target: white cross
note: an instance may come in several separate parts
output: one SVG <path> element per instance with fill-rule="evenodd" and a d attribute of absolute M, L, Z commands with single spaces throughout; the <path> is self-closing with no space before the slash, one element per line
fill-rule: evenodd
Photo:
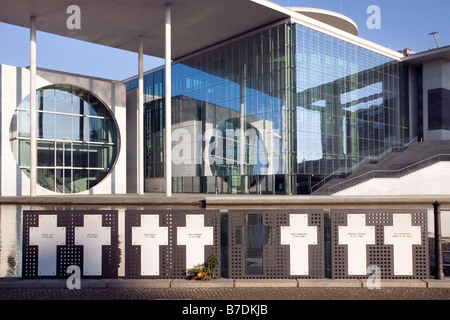
<path fill-rule="evenodd" d="M 214 236 L 213 227 L 204 227 L 204 215 L 186 215 L 186 227 L 177 227 L 177 245 L 186 245 L 186 268 L 189 269 L 205 262 L 204 251 L 204 245 L 214 245 Z"/>
<path fill-rule="evenodd" d="M 348 275 L 363 275 L 367 274 L 367 244 L 375 244 L 375 226 L 366 226 L 366 215 L 362 214 L 348 214 L 347 219 L 347 226 L 339 226 L 339 245 L 347 245 L 348 251 Z"/>
<path fill-rule="evenodd" d="M 52 276 L 56 275 L 57 245 L 65 245 L 66 235 L 65 227 L 57 227 L 57 215 L 39 215 L 39 227 L 30 227 L 29 232 L 29 245 L 38 245 L 38 275 L 43 276 Z"/>
<path fill-rule="evenodd" d="M 141 245 L 141 275 L 159 275 L 159 249 L 160 245 L 168 245 L 168 227 L 159 227 L 159 215 L 141 215 L 141 227 L 132 227 L 132 245 Z"/>
<path fill-rule="evenodd" d="M 280 241 L 282 245 L 290 245 L 290 275 L 309 275 L 309 245 L 317 245 L 317 226 L 308 226 L 308 214 L 290 214 L 290 226 L 281 226 L 281 236 Z"/>
<path fill-rule="evenodd" d="M 88 214 L 84 216 L 84 227 L 75 227 L 75 245 L 84 245 L 83 252 L 83 275 L 92 276 L 102 275 L 102 245 L 110 245 L 111 239 L 111 232 L 110 227 L 102 227 L 102 215 L 94 215 Z"/>
<path fill-rule="evenodd" d="M 413 254 L 412 245 L 421 245 L 421 236 L 422 234 L 420 226 L 412 226 L 411 221 L 411 214 L 393 214 L 393 226 L 384 226 L 384 245 L 393 245 L 394 257 L 394 275 L 413 275 Z"/>

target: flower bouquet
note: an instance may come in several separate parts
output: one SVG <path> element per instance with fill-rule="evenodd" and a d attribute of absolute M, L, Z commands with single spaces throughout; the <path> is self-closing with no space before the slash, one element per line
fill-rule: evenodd
<path fill-rule="evenodd" d="M 186 275 L 188 276 L 188 279 L 195 280 L 209 281 L 209 280 L 217 278 L 214 272 L 214 269 L 218 266 L 219 262 L 216 257 L 215 255 L 211 255 L 205 263 L 197 265 L 197 266 L 193 268 L 186 271 Z"/>

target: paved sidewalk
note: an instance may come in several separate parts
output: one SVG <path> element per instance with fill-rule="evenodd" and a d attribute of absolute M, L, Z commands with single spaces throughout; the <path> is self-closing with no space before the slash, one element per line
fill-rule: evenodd
<path fill-rule="evenodd" d="M 139 288 L 205 288 L 203 289 L 212 288 L 367 288 L 367 281 L 355 279 L 247 279 L 217 279 L 210 281 L 198 281 L 179 279 L 128 279 L 121 278 L 117 279 L 94 280 L 88 279 L 81 279 L 81 287 L 87 289 L 93 289 L 108 288 L 112 289 Z M 44 279 L 28 280 L 23 280 L 20 278 L 12 277 L 10 278 L 0 278 L 0 289 L 38 289 L 43 288 L 52 289 L 67 288 L 66 280 L 48 280 Z M 443 280 L 427 279 L 414 279 L 396 280 L 386 279 L 380 280 L 381 288 L 433 288 L 450 289 L 450 276 Z"/>
<path fill-rule="evenodd" d="M 330 279 L 308 280 L 241 280 L 219 279 L 206 282 L 177 279 L 157 280 L 135 280 L 125 279 L 103 280 L 81 280 L 81 289 L 68 289 L 65 280 L 22 280 L 18 278 L 1 278 L 0 283 L 0 300 L 165 300 L 179 299 L 196 300 L 450 300 L 450 277 L 443 280 L 382 280 L 380 289 L 368 289 L 365 281 L 355 280 L 334 280 Z"/>

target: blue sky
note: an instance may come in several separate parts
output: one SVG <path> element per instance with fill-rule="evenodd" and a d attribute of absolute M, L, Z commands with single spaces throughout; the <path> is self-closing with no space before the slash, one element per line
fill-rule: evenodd
<path fill-rule="evenodd" d="M 450 44 L 450 0 L 297 0 L 271 0 L 279 5 L 295 7 L 312 7 L 330 10 L 346 15 L 355 21 L 359 28 L 359 36 L 395 50 L 410 48 L 417 52 L 428 50 L 436 47 L 436 43 L 430 32 L 438 31 L 437 37 L 442 47 Z M 38 31 L 37 61 L 38 67 L 51 69 L 116 80 L 121 80 L 137 74 L 137 54 L 44 33 Z M 29 66 L 29 33 L 28 29 L 0 23 L 0 64 L 6 64 L 23 67 Z M 371 15 L 367 13 L 367 8 L 371 5 L 377 5 L 381 12 L 381 29 L 372 30 L 366 27 L 366 22 Z M 144 56 L 144 71 L 162 65 L 164 60 L 152 57 Z"/>

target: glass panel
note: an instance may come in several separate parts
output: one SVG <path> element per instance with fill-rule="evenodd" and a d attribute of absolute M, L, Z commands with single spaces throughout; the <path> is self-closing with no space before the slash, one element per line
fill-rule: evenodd
<path fill-rule="evenodd" d="M 98 142 L 103 142 L 106 140 L 105 133 L 103 126 L 103 119 L 95 118 L 85 118 L 89 120 L 89 141 Z"/>
<path fill-rule="evenodd" d="M 65 170 L 64 171 L 64 193 L 71 193 L 72 177 L 72 170 L 68 169 L 67 169 Z"/>
<path fill-rule="evenodd" d="M 60 193 L 64 193 L 64 170 L 58 169 L 56 169 L 55 172 L 56 172 L 55 179 L 55 190 Z"/>
<path fill-rule="evenodd" d="M 105 119 L 103 123 L 104 127 L 104 132 L 105 130 L 104 137 L 104 142 L 109 143 L 117 143 L 117 134 L 116 125 L 112 119 Z"/>
<path fill-rule="evenodd" d="M 64 115 L 58 115 L 60 114 L 56 115 L 56 139 L 63 140 L 71 140 L 72 138 L 72 116 Z"/>
<path fill-rule="evenodd" d="M 38 141 L 37 144 L 37 165 L 40 166 L 44 167 L 54 166 L 55 162 L 55 157 L 54 142 L 40 141 Z"/>
<path fill-rule="evenodd" d="M 72 152 L 71 143 L 66 142 L 65 144 L 64 142 L 64 166 L 68 167 L 71 166 L 72 161 L 71 160 L 72 157 L 71 150 Z"/>
<path fill-rule="evenodd" d="M 63 170 L 61 169 L 56 169 L 55 172 L 56 172 L 55 181 L 56 186 L 55 190 L 58 192 L 63 193 L 71 193 L 71 188 L 72 182 L 71 175 L 72 173 L 70 169 Z"/>
<path fill-rule="evenodd" d="M 75 141 L 83 141 L 83 137 L 84 129 L 83 131 L 84 124 L 83 117 L 77 116 L 73 116 L 71 117 L 72 123 L 72 140 Z"/>
<path fill-rule="evenodd" d="M 29 138 L 30 136 L 30 112 L 28 111 L 20 111 L 19 109 L 18 114 L 18 131 L 19 137 L 25 137 Z"/>
<path fill-rule="evenodd" d="M 38 130 L 37 134 L 38 138 L 49 139 L 55 139 L 55 114 L 50 114 L 46 113 L 38 112 L 37 117 L 37 130 Z"/>
<path fill-rule="evenodd" d="M 83 114 L 83 99 L 76 95 L 72 95 L 72 113 L 75 114 Z M 73 89 L 74 92 L 77 89 Z"/>
<path fill-rule="evenodd" d="M 89 168 L 109 168 L 112 166 L 112 162 L 115 158 L 116 154 L 116 147 L 107 145 L 99 145 L 89 144 Z"/>
<path fill-rule="evenodd" d="M 73 172 L 73 180 L 72 184 L 73 192 L 74 193 L 80 192 L 88 189 L 88 171 L 84 169 L 74 169 Z"/>
<path fill-rule="evenodd" d="M 70 86 L 59 86 L 58 85 L 59 89 L 64 89 L 66 90 L 61 90 L 56 89 L 55 91 L 56 105 L 56 112 L 67 113 L 72 113 L 72 95 L 70 92 Z"/>
<path fill-rule="evenodd" d="M 47 111 L 55 111 L 55 92 L 54 88 L 48 88 L 44 89 L 41 89 L 40 96 L 40 102 L 38 106 L 38 110 Z"/>
<path fill-rule="evenodd" d="M 77 167 L 84 168 L 88 167 L 88 146 L 87 144 L 73 143 L 73 167 Z"/>
<path fill-rule="evenodd" d="M 54 191 L 55 191 L 55 178 L 54 174 L 55 170 L 53 169 L 37 169 L 37 181 L 39 185 L 49 190 Z"/>
<path fill-rule="evenodd" d="M 61 142 L 56 142 L 56 153 L 55 166 L 63 166 L 64 164 L 64 154 L 63 143 Z"/>
<path fill-rule="evenodd" d="M 19 166 L 30 166 L 30 149 L 31 151 L 30 145 L 30 141 L 28 140 L 18 140 L 19 148 L 18 152 L 19 160 Z"/>

